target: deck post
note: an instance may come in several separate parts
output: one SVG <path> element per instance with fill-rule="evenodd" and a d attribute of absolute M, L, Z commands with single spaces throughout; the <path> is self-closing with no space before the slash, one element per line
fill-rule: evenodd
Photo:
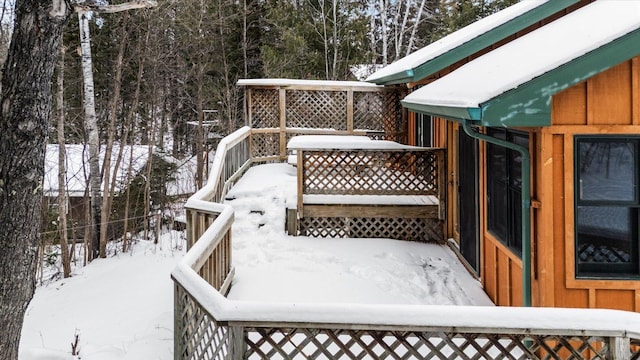
<path fill-rule="evenodd" d="M 180 290 L 181 292 L 180 286 L 176 283 L 174 283 L 174 360 L 178 360 L 181 359 L 184 352 L 182 345 L 182 339 L 183 327 L 181 314 L 182 310 L 180 306 L 179 295 Z"/>
<path fill-rule="evenodd" d="M 229 328 L 229 349 L 230 347 L 229 355 L 229 359 L 234 360 L 243 360 L 246 350 L 246 345 L 244 337 L 244 327 L 240 326 L 230 325 Z"/>
<path fill-rule="evenodd" d="M 630 345 L 630 337 L 609 337 L 609 358 L 616 360 L 628 360 L 631 358 Z"/>
<path fill-rule="evenodd" d="M 446 204 L 447 182 L 445 151 L 436 151 L 437 161 L 437 195 L 439 202 L 439 207 L 438 220 L 446 220 L 447 207 Z"/>

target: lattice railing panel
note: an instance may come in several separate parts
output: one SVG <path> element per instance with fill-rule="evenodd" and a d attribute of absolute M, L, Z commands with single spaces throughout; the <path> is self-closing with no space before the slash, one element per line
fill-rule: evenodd
<path fill-rule="evenodd" d="M 394 151 L 374 150 L 370 151 L 360 150 L 345 151 L 335 150 L 325 151 L 305 151 L 303 156 L 304 166 L 304 194 L 388 195 L 437 195 L 438 183 L 438 171 L 444 171 L 438 168 L 438 154 L 441 150 L 419 151 Z"/>
<path fill-rule="evenodd" d="M 347 95 L 346 91 L 313 91 L 287 90 L 286 95 L 286 126 L 289 128 L 307 128 L 324 129 L 347 130 Z"/>
<path fill-rule="evenodd" d="M 354 92 L 354 129 L 363 129 L 381 131 L 385 133 L 384 140 L 389 140 L 401 143 L 406 143 L 406 139 L 407 127 L 402 117 L 402 109 L 400 102 L 402 97 L 400 93 L 396 91 L 387 91 L 383 92 Z"/>
<path fill-rule="evenodd" d="M 371 92 L 359 92 L 354 94 L 354 118 L 353 120 L 355 129 L 379 131 L 384 131 L 384 119 L 388 113 L 386 113 L 385 100 L 387 93 Z"/>
<path fill-rule="evenodd" d="M 280 136 L 279 132 L 275 132 L 271 133 L 253 133 L 251 138 L 252 144 L 252 158 L 260 158 L 276 156 L 280 156 Z"/>
<path fill-rule="evenodd" d="M 459 359 L 463 360 L 482 359 L 555 359 L 560 360 L 605 359 L 610 358 L 606 338 L 585 336 L 573 337 L 525 335 L 510 335 L 467 333 L 388 331 L 365 330 L 292 328 L 248 328 L 245 337 L 248 348 L 246 359 L 415 359 Z"/>
<path fill-rule="evenodd" d="M 279 115 L 279 91 L 276 89 L 256 89 L 251 90 L 251 128 L 276 128 L 280 126 Z"/>
<path fill-rule="evenodd" d="M 225 326 L 221 326 L 207 313 L 203 309 L 181 286 L 177 285 L 175 297 L 176 301 L 174 308 L 176 319 L 176 328 L 174 332 L 176 346 L 174 350 L 176 352 L 174 359 L 225 360 L 230 358 L 229 354 L 230 344 L 230 335 L 229 328 Z"/>
<path fill-rule="evenodd" d="M 399 239 L 413 241 L 442 242 L 444 238 L 443 232 L 442 221 L 437 219 L 425 218 L 400 218 L 378 217 L 374 218 L 358 217 L 351 218 L 339 217 L 311 217 L 307 216 L 299 220 L 300 232 L 301 236 L 324 237 L 376 238 L 382 238 Z"/>

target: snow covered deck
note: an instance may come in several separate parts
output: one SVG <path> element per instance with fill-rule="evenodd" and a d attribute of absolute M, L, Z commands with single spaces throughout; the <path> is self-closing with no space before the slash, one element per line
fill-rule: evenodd
<path fill-rule="evenodd" d="M 232 206 L 235 212 L 233 231 L 235 276 L 227 298 L 241 300 L 289 302 L 333 302 L 389 304 L 479 305 L 492 305 L 478 281 L 469 274 L 453 252 L 445 245 L 430 244 L 386 239 L 325 238 L 321 239 L 302 236 L 297 237 L 287 236 L 284 231 L 286 201 L 295 200 L 296 171 L 290 164 L 264 164 L 252 167 L 228 193 L 226 203 Z"/>
<path fill-rule="evenodd" d="M 390 303 L 384 300 L 409 291 L 391 287 L 396 285 L 414 287 L 425 282 L 429 289 L 424 294 L 443 294 L 434 285 L 451 280 L 461 281 L 460 275 L 440 277 L 447 280 L 435 280 L 428 275 L 447 273 L 446 254 L 437 252 L 446 248 L 393 240 L 391 248 L 374 239 L 333 239 L 287 238 L 281 227 L 271 228 L 272 224 L 284 222 L 284 200 L 289 192 L 279 187 L 268 186 L 270 177 L 252 167 L 245 177 L 239 178 L 253 162 L 245 145 L 250 142 L 251 131 L 243 128 L 221 142 L 207 186 L 191 197 L 186 205 L 191 249 L 172 273 L 175 284 L 175 359 L 316 359 L 429 359 L 433 358 L 480 359 L 516 358 L 539 359 L 603 359 L 635 359 L 640 357 L 640 314 L 609 310 L 506 308 L 486 306 L 416 305 L 412 302 Z M 368 278 L 377 281 L 383 273 L 375 271 L 381 263 L 404 263 L 407 267 L 392 267 L 395 280 L 382 280 L 380 300 L 329 299 L 323 303 L 319 294 L 330 294 L 332 289 L 371 294 L 372 287 L 357 288 Z M 306 294 L 304 286 L 324 278 L 331 266 L 339 270 L 306 299 L 266 299 L 269 294 L 288 293 Z M 286 189 L 295 176 L 287 169 L 282 177 L 273 176 L 273 181 Z M 323 251 L 336 247 L 354 257 L 343 258 Z M 268 188 L 242 187 L 256 170 L 254 181 Z M 336 283 L 346 272 L 355 275 L 355 282 Z M 216 203 L 210 199 L 225 198 L 234 206 Z M 231 261 L 231 247 L 237 255 L 235 271 Z M 315 276 L 302 277 L 310 269 L 318 271 Z M 300 251 L 306 243 L 314 243 L 306 253 Z M 239 179 L 238 185 L 227 195 L 226 190 Z M 289 268 L 290 279 L 281 271 L 286 264 Z M 420 273 L 416 279 L 410 276 L 412 267 Z M 250 250 L 249 243 L 260 243 L 259 248 Z M 455 291 L 471 289 L 469 285 L 461 285 Z M 277 284 L 265 283 L 266 279 L 276 280 Z M 234 223 L 234 207 L 239 220 Z M 324 242 L 324 250 L 314 246 Z M 271 206 L 282 210 L 271 212 Z M 440 299 L 450 296 L 434 296 Z"/>

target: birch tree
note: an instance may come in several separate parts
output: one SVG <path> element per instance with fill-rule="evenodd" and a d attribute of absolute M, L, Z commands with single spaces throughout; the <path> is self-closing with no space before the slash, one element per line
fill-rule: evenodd
<path fill-rule="evenodd" d="M 94 4 L 88 8 L 84 4 L 76 8 L 79 20 L 82 66 L 84 123 L 87 134 L 87 142 L 89 151 L 90 204 L 91 218 L 90 229 L 90 260 L 99 256 L 103 258 L 106 257 L 106 237 L 100 235 L 101 231 L 106 232 L 106 223 L 100 223 L 104 219 L 101 215 L 102 207 L 102 201 L 101 188 L 102 180 L 99 161 L 100 155 L 99 133 L 95 108 L 95 101 L 92 62 L 89 26 L 89 18 L 94 11 L 106 13 L 111 13 L 158 6 L 156 2 L 151 0 L 140 0 L 122 4 L 112 5 Z M 109 184 L 108 177 L 105 187 Z"/>

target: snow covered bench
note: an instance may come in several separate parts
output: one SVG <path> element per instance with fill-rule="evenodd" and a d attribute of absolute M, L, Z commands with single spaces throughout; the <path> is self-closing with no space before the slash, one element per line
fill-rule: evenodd
<path fill-rule="evenodd" d="M 291 151 L 295 151 L 297 159 L 298 187 L 297 204 L 288 206 L 287 229 L 290 234 L 317 236 L 381 237 L 400 238 L 414 240 L 443 240 L 441 227 L 445 212 L 444 201 L 444 150 L 408 146 L 388 141 L 379 141 L 350 136 L 299 136 L 291 139 L 287 147 Z"/>

